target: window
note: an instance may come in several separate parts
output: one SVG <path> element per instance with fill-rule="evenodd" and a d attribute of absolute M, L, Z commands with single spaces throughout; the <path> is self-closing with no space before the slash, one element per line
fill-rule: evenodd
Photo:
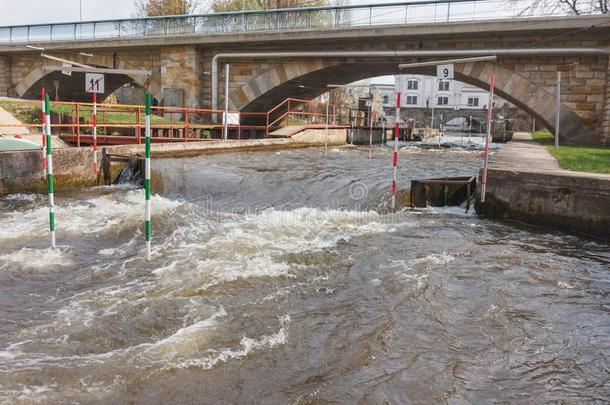
<path fill-rule="evenodd" d="M 437 100 L 437 105 L 448 105 L 449 103 L 449 98 L 445 96 L 439 96 Z"/>
<path fill-rule="evenodd" d="M 478 107 L 479 103 L 479 98 L 477 97 L 469 97 L 467 103 L 468 106 L 471 107 Z"/>
<path fill-rule="evenodd" d="M 408 80 L 407 83 L 407 89 L 410 90 L 418 90 L 418 81 L 416 80 Z"/>
<path fill-rule="evenodd" d="M 439 91 L 449 91 L 449 82 L 447 81 L 439 81 L 439 85 L 438 87 Z"/>
<path fill-rule="evenodd" d="M 383 95 L 382 99 L 382 103 L 384 104 L 388 104 L 389 102 L 389 96 L 387 95 Z"/>
<path fill-rule="evenodd" d="M 406 97 L 406 104 L 409 105 L 416 105 L 417 103 L 417 96 L 413 96 L 411 95 Z"/>

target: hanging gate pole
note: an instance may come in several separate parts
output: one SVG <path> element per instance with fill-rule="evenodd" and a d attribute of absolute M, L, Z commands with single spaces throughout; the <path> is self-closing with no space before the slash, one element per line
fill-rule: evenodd
<path fill-rule="evenodd" d="M 93 92 L 92 95 L 93 99 L 92 120 L 92 124 L 93 146 L 93 172 L 96 177 L 98 172 L 97 161 L 97 93 Z"/>
<path fill-rule="evenodd" d="M 151 140 L 151 129 L 150 125 L 151 121 L 151 93 L 146 93 L 145 118 L 145 178 L 144 182 L 145 192 L 145 228 L 146 250 L 146 260 L 150 262 L 151 256 L 151 208 L 150 204 L 151 190 L 151 168 L 150 162 Z"/>
<path fill-rule="evenodd" d="M 46 139 L 47 169 L 48 202 L 49 212 L 49 219 L 51 238 L 51 247 L 56 248 L 55 227 L 54 198 L 53 175 L 52 148 L 50 117 L 50 110 L 49 95 L 46 93 L 44 107 L 45 121 L 43 125 L 45 129 Z"/>
<path fill-rule="evenodd" d="M 46 126 L 45 93 L 45 89 L 46 88 L 42 87 L 41 92 L 41 112 L 42 132 L 41 130 L 42 136 L 42 161 L 43 177 L 46 179 L 47 175 L 46 146 Z"/>
<path fill-rule="evenodd" d="M 399 123 L 400 111 L 400 92 L 397 92 L 397 98 L 396 115 L 394 133 L 394 139 L 393 162 L 392 183 L 391 194 L 392 192 L 391 201 L 391 209 L 394 210 L 396 206 L 396 188 L 397 174 L 398 152 Z"/>

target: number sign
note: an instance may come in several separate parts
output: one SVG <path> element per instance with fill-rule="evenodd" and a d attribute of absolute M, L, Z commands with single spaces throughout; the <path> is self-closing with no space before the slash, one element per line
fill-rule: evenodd
<path fill-rule="evenodd" d="M 437 65 L 437 78 L 440 80 L 449 80 L 454 78 L 454 65 L 452 64 L 448 64 L 444 65 Z"/>
<path fill-rule="evenodd" d="M 91 93 L 104 93 L 104 75 L 100 73 L 85 73 L 85 86 L 86 92 Z"/>

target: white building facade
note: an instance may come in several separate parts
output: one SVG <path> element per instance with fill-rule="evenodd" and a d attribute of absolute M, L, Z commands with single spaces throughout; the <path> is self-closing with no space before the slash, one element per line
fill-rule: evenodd
<path fill-rule="evenodd" d="M 374 91 L 385 108 L 396 107 L 396 90 L 401 91 L 401 107 L 422 108 L 443 108 L 466 109 L 486 109 L 489 101 L 489 95 L 487 91 L 465 83 L 453 80 L 447 81 L 439 81 L 436 77 L 420 75 L 395 75 L 396 85 L 384 84 L 372 84 Z"/>

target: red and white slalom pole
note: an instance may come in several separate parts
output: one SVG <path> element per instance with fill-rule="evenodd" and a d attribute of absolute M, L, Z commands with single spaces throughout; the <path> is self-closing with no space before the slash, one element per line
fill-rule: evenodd
<path fill-rule="evenodd" d="M 398 150 L 399 127 L 400 113 L 400 92 L 397 92 L 396 117 L 395 121 L 394 136 L 393 164 L 391 198 L 391 209 L 394 210 L 396 206 L 397 176 Z"/>
<path fill-rule="evenodd" d="M 369 115 L 369 159 L 372 159 L 372 148 L 373 140 L 372 142 L 373 137 L 372 136 L 373 126 L 374 116 L 374 112 L 371 111 Z"/>
<path fill-rule="evenodd" d="M 47 177 L 47 170 L 46 147 L 46 124 L 45 101 L 45 89 L 46 88 L 42 87 L 41 92 L 41 120 L 42 126 L 41 130 L 42 134 L 42 161 L 43 177 Z"/>
<path fill-rule="evenodd" d="M 485 143 L 484 156 L 484 164 L 482 177 L 481 198 L 481 202 L 484 203 L 485 199 L 487 180 L 488 163 L 489 157 L 489 153 L 491 138 L 492 113 L 493 109 L 493 103 L 495 83 L 495 72 L 491 78 L 490 86 L 488 107 L 487 122 L 487 127 Z"/>
<path fill-rule="evenodd" d="M 93 97 L 92 121 L 93 148 L 93 172 L 96 177 L 98 172 L 97 163 L 97 93 L 92 93 Z"/>

